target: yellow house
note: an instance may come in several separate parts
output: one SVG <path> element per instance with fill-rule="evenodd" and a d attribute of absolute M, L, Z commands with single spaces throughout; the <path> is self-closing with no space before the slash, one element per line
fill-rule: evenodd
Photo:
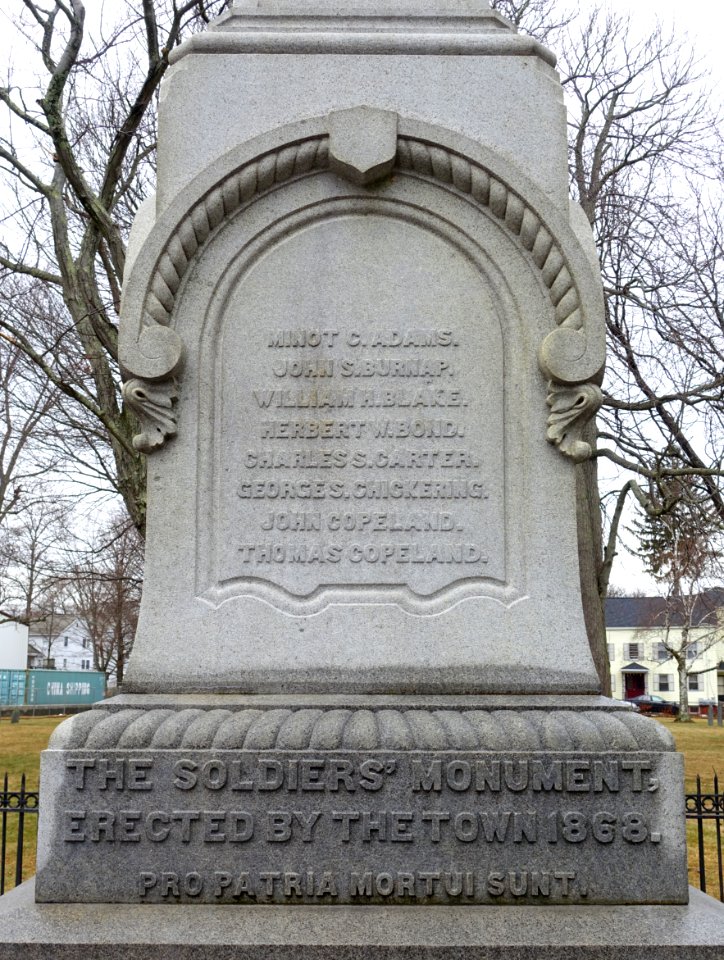
<path fill-rule="evenodd" d="M 690 709 L 695 710 L 701 702 L 724 702 L 724 588 L 704 591 L 692 604 L 679 609 L 666 597 L 613 597 L 606 600 L 606 628 L 613 697 L 624 700 L 644 694 L 652 694 L 673 703 L 679 703 L 679 668 L 671 651 L 681 651 L 686 657 Z M 688 625 L 688 641 L 682 639 L 682 633 Z"/>

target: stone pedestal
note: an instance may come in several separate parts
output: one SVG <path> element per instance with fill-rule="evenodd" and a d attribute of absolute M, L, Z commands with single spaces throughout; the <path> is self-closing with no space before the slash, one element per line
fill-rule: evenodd
<path fill-rule="evenodd" d="M 682 763 L 665 728 L 604 698 L 498 697 L 435 698 L 305 696 L 267 697 L 126 696 L 65 722 L 54 735 L 41 770 L 48 812 L 40 824 L 36 897 L 42 902 L 299 904 L 522 904 L 685 903 L 688 896 L 682 794 Z"/>

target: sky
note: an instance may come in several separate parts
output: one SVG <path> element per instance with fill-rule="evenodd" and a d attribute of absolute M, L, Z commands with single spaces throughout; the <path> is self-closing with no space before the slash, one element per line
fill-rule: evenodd
<path fill-rule="evenodd" d="M 633 22 L 643 28 L 658 18 L 665 24 L 672 24 L 678 33 L 688 35 L 718 81 L 720 92 L 724 84 L 724 59 L 721 48 L 724 29 L 724 5 L 718 0 L 670 0 L 608 0 L 610 8 L 621 15 L 630 14 Z M 579 0 L 577 5 L 582 12 L 597 5 L 593 0 Z"/>

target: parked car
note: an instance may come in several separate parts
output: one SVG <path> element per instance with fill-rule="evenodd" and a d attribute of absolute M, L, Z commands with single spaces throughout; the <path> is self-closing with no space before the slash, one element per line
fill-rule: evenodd
<path fill-rule="evenodd" d="M 628 701 L 636 705 L 642 713 L 660 714 L 676 716 L 679 712 L 679 705 L 665 700 L 659 696 L 648 694 L 637 696 Z"/>

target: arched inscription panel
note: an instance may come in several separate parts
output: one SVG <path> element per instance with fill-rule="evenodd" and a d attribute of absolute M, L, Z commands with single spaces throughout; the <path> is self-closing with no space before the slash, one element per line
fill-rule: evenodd
<path fill-rule="evenodd" d="M 218 586 L 234 593 L 291 599 L 348 590 L 357 602 L 371 590 L 377 599 L 391 590 L 423 601 L 460 584 L 504 584 L 506 576 L 504 445 L 504 351 L 501 325 L 489 287 L 478 266 L 455 244 L 411 215 L 405 207 L 367 202 L 358 212 L 336 208 L 283 234 L 242 270 L 225 300 L 216 363 L 216 506 L 214 517 Z"/>

